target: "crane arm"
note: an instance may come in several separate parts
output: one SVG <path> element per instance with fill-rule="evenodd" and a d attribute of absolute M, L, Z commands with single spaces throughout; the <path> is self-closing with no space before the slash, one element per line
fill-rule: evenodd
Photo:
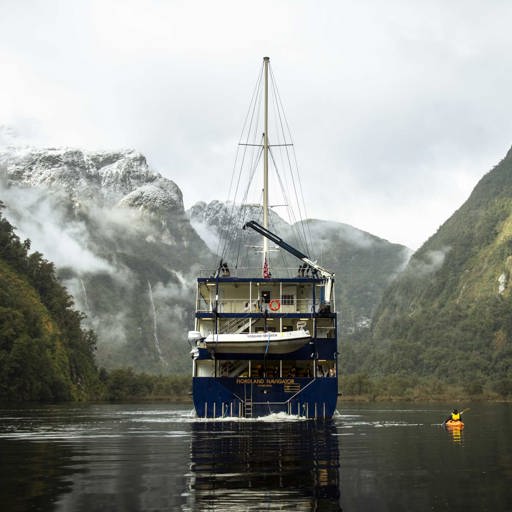
<path fill-rule="evenodd" d="M 298 250 L 291 246 L 285 242 L 278 236 L 256 222 L 254 221 L 248 221 L 243 227 L 244 231 L 248 227 L 252 228 L 252 229 L 265 237 L 284 249 L 288 252 L 300 259 L 308 258 L 307 256 Z"/>
<path fill-rule="evenodd" d="M 333 280 L 335 274 L 327 270 L 313 261 L 306 255 L 297 249 L 287 243 L 278 236 L 256 222 L 254 221 L 248 221 L 243 227 L 245 230 L 247 226 L 273 242 L 277 245 L 296 257 L 301 260 L 313 269 L 317 270 L 322 277 L 328 280 Z"/>

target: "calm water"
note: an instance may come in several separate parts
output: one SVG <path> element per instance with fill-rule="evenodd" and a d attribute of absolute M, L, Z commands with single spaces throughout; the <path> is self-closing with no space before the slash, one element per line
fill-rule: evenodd
<path fill-rule="evenodd" d="M 265 421 L 196 421 L 188 408 L 169 404 L 146 405 L 95 405 L 0 409 L 0 488 L 1 510 L 10 511 L 34 510 L 77 511 L 236 511 L 294 510 L 313 511 L 512 511 L 512 406 L 474 404 L 465 416 L 466 428 L 461 432 L 447 432 L 439 426 L 451 407 L 436 405 L 414 406 L 394 405 L 345 406 L 334 420 L 325 423 L 282 417 L 269 418 Z"/>

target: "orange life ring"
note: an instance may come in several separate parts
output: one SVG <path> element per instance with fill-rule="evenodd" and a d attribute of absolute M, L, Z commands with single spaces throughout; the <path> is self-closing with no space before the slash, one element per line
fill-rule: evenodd
<path fill-rule="evenodd" d="M 280 308 L 280 300 L 278 299 L 273 299 L 269 302 L 269 306 L 270 310 L 274 311 L 278 311 Z"/>

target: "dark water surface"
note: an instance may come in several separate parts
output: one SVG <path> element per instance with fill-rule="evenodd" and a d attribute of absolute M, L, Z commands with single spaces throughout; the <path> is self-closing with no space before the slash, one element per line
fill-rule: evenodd
<path fill-rule="evenodd" d="M 88 405 L 5 408 L 0 410 L 0 510 L 11 511 L 37 510 L 74 511 L 279 511 L 283 510 L 306 511 L 512 511 L 512 406 L 474 404 L 464 417 L 467 425 L 463 431 L 447 432 L 439 425 L 451 407 L 438 405 L 349 405 L 330 422 L 318 422 L 280 416 L 268 418 L 264 421 L 208 421 L 195 419 L 188 407 L 165 404 L 138 405 Z"/>

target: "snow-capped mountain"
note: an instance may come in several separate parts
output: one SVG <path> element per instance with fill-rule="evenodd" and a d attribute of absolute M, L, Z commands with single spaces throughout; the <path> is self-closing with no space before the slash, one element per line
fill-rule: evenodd
<path fill-rule="evenodd" d="M 191 226 L 184 212 L 182 193 L 175 183 L 150 169 L 143 155 L 132 150 L 112 152 L 91 152 L 66 148 L 9 148 L 0 150 L 0 200 L 6 204 L 5 216 L 15 225 L 20 236 L 31 240 L 33 248 L 56 264 L 59 275 L 74 297 L 78 307 L 87 314 L 89 324 L 98 334 L 98 357 L 100 365 L 113 366 L 130 365 L 149 371 L 181 370 L 188 366 L 186 335 L 192 321 L 193 303 L 192 280 L 201 264 L 211 256 L 207 248 Z"/>
<path fill-rule="evenodd" d="M 77 202 L 92 199 L 99 206 L 113 206 L 122 201 L 131 206 L 154 208 L 157 205 L 171 211 L 183 210 L 183 200 L 181 192 L 175 183 L 150 170 L 144 156 L 132 150 L 116 152 L 86 152 L 78 149 L 62 148 L 39 149 L 27 147 L 0 151 L 0 165 L 4 170 L 4 175 L 9 182 L 32 187 L 44 187 L 50 190 L 58 189 L 67 193 L 70 198 Z"/>
<path fill-rule="evenodd" d="M 262 209 L 261 205 L 253 204 L 234 204 L 230 202 L 226 203 L 215 199 L 208 204 L 202 201 L 195 203 L 187 212 L 191 224 L 212 251 L 217 252 L 219 240 L 227 238 L 236 238 L 245 222 L 252 220 L 262 223 Z M 286 237 L 291 231 L 291 226 L 275 212 L 271 210 L 269 213 L 269 224 L 272 230 L 279 233 L 282 237 Z M 256 237 L 248 232 L 246 237 L 254 242 Z"/>

